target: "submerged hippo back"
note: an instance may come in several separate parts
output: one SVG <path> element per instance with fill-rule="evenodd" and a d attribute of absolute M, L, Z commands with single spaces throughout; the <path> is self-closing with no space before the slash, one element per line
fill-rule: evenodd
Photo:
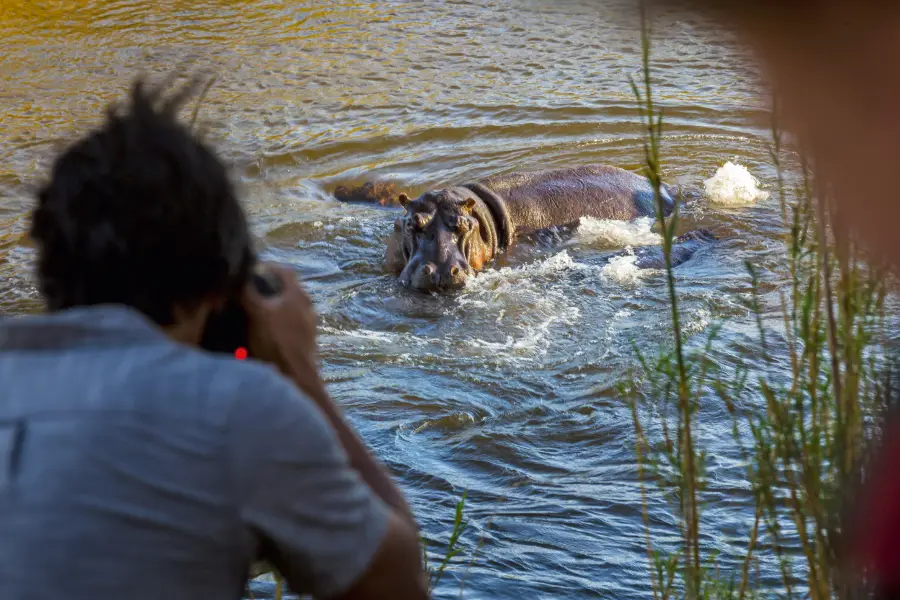
<path fill-rule="evenodd" d="M 511 217 L 517 229 L 536 229 L 573 224 L 583 217 L 623 220 L 654 215 L 653 189 L 647 178 L 620 168 L 602 165 L 573 168 L 504 174 L 490 177 L 479 182 L 504 197 Z M 671 195 L 664 185 L 663 196 L 668 212 L 673 204 Z"/>

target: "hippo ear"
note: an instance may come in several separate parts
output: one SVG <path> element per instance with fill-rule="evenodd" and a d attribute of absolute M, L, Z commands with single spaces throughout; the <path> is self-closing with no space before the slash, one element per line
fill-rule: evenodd
<path fill-rule="evenodd" d="M 465 209 L 470 211 L 476 206 L 476 202 L 474 198 L 469 197 L 464 200 L 461 204 L 461 206 Z"/>
<path fill-rule="evenodd" d="M 405 209 L 410 201 L 410 199 L 407 194 L 401 192 L 398 197 L 398 201 L 400 205 Z"/>

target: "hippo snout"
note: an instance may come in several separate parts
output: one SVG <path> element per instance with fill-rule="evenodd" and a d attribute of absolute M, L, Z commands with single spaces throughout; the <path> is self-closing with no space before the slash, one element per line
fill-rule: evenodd
<path fill-rule="evenodd" d="M 470 274 L 470 268 L 466 265 L 453 264 L 440 266 L 429 262 L 418 266 L 410 275 L 407 283 L 408 287 L 424 292 L 432 292 L 456 290 L 465 286 Z"/>

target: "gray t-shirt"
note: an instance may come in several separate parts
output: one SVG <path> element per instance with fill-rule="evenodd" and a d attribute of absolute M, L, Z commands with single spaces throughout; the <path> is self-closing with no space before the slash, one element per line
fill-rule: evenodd
<path fill-rule="evenodd" d="M 0 319 L 0 600 L 233 600 L 242 597 L 249 565 L 260 555 L 277 564 L 296 592 L 327 598 L 343 592 L 366 570 L 385 534 L 389 511 L 352 469 L 329 423 L 317 407 L 274 369 L 259 362 L 209 354 L 173 342 L 140 313 L 122 306 L 108 305 L 75 309 L 53 314 Z"/>

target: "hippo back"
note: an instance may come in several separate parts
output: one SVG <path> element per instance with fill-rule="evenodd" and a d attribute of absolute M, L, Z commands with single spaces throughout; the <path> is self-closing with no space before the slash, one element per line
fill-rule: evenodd
<path fill-rule="evenodd" d="M 645 177 L 616 167 L 601 165 L 593 165 L 574 168 L 503 174 L 486 178 L 479 182 L 503 197 L 506 201 L 510 215 L 517 229 L 537 229 L 574 224 L 582 217 L 622 220 L 655 215 L 653 187 Z M 663 194 L 667 214 L 671 210 L 673 202 L 670 190 L 664 185 Z"/>

